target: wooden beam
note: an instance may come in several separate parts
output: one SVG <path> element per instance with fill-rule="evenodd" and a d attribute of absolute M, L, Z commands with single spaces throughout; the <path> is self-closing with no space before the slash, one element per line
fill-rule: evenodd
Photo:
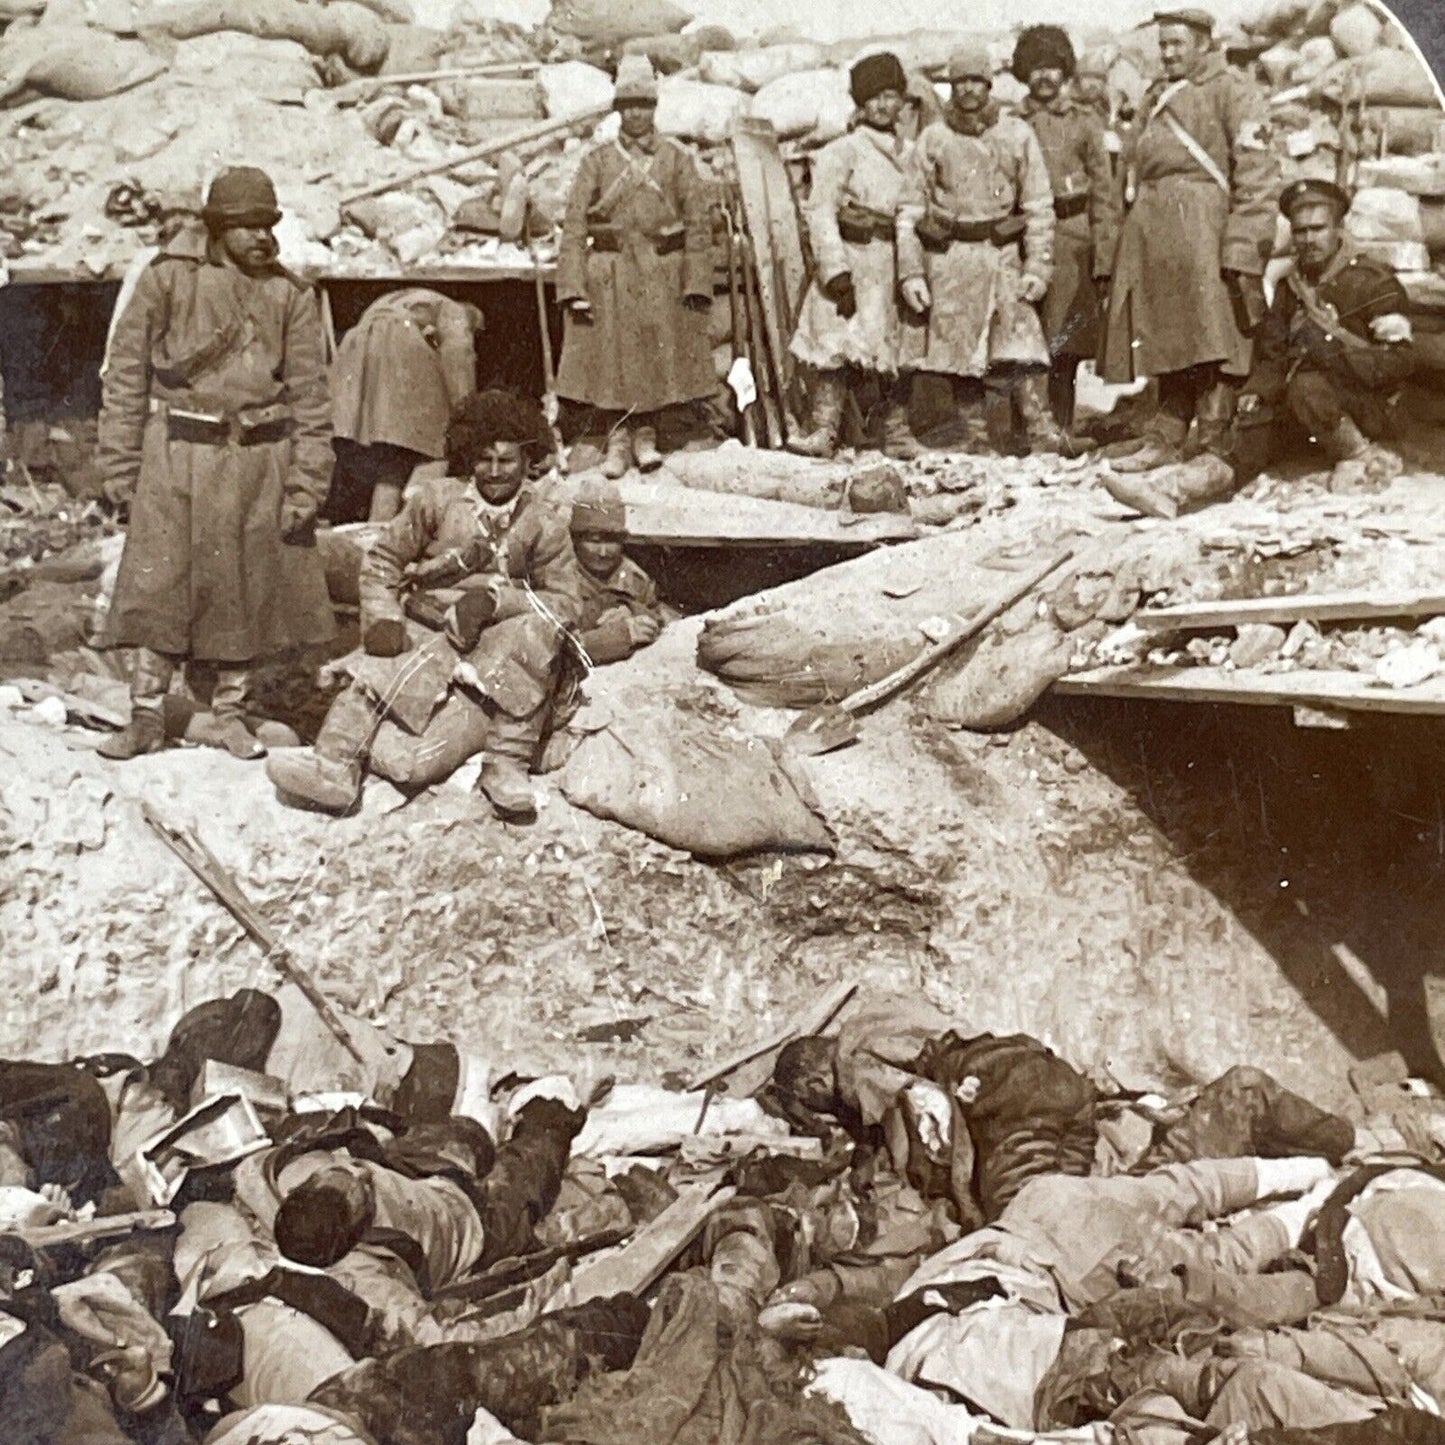
<path fill-rule="evenodd" d="M 549 1304 L 549 1308 L 575 1305 L 625 1292 L 640 1295 L 650 1288 L 702 1229 L 709 1217 L 737 1194 L 733 1186 L 718 1187 L 724 1171 L 718 1170 L 705 1178 L 684 1187 L 673 1202 L 653 1220 L 642 1226 L 624 1248 L 615 1254 L 583 1264 L 574 1273 L 572 1279 Z"/>
<path fill-rule="evenodd" d="M 784 1028 L 732 1054 L 700 1076 L 689 1085 L 689 1091 L 710 1088 L 746 1065 L 779 1051 L 794 1038 L 823 1032 L 842 1010 L 857 990 L 857 982 L 845 982 L 834 986 L 818 999 L 797 1013 Z"/>
<path fill-rule="evenodd" d="M 89 1220 L 68 1221 L 46 1226 L 22 1226 L 6 1227 L 0 1234 L 16 1235 L 34 1248 L 40 1249 L 65 1245 L 79 1245 L 120 1238 L 135 1232 L 154 1232 L 170 1229 L 177 1224 L 177 1215 L 166 1209 L 154 1209 L 99 1217 Z"/>
<path fill-rule="evenodd" d="M 1401 617 L 1428 617 L 1445 615 L 1445 591 L 1354 591 L 1210 601 L 1140 609 L 1132 619 L 1140 628 L 1152 632 L 1212 629 L 1258 623 L 1292 624 L 1296 622 L 1365 621 Z"/>
<path fill-rule="evenodd" d="M 1437 678 L 1411 688 L 1391 688 L 1372 683 L 1367 675 L 1343 671 L 1299 671 L 1292 673 L 1229 672 L 1209 666 L 1140 668 L 1124 666 L 1097 669 L 1064 678 L 1052 686 L 1053 693 L 1068 696 L 1100 696 L 1124 699 L 1300 707 L 1373 713 L 1445 717 L 1445 678 Z"/>

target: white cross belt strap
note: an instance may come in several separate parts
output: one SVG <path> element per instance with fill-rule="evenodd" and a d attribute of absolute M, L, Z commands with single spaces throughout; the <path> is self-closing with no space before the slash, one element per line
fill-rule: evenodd
<path fill-rule="evenodd" d="M 1171 112 L 1164 111 L 1161 117 L 1174 136 L 1190 155 L 1228 197 L 1230 193 L 1229 182 L 1214 159 L 1196 139 Z"/>

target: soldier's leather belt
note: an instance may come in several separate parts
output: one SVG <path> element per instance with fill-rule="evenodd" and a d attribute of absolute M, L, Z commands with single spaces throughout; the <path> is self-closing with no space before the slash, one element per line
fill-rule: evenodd
<path fill-rule="evenodd" d="M 681 231 L 664 233 L 655 237 L 647 238 L 658 256 L 678 253 L 685 249 L 685 235 Z M 592 249 L 597 252 L 608 253 L 617 253 L 623 249 L 623 234 L 616 231 L 593 231 L 590 238 Z"/>
<path fill-rule="evenodd" d="M 895 235 L 895 225 L 891 219 L 848 216 L 839 214 L 838 225 L 840 237 L 849 244 L 867 245 L 874 240 L 892 240 Z"/>
<path fill-rule="evenodd" d="M 952 243 L 978 243 L 985 242 L 1001 247 L 1012 245 L 1022 237 L 1025 228 L 1023 218 L 1015 213 L 991 220 L 963 221 L 935 215 L 927 218 L 918 226 L 918 235 L 925 247 L 934 250 L 942 250 Z"/>
<path fill-rule="evenodd" d="M 1061 197 L 1056 198 L 1054 204 L 1055 215 L 1058 220 L 1067 220 L 1084 213 L 1088 207 L 1090 197 L 1088 191 L 1073 196 Z"/>
<path fill-rule="evenodd" d="M 170 404 L 164 408 L 168 436 L 174 440 L 182 440 L 198 444 L 223 446 L 233 444 L 244 446 L 268 444 L 285 439 L 291 432 L 292 417 L 289 407 L 278 403 L 238 409 L 203 410 Z"/>

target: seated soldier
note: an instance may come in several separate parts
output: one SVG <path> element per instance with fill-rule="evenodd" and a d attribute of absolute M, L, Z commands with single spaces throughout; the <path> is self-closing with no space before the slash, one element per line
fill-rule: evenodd
<path fill-rule="evenodd" d="M 445 751 L 452 770 L 470 752 L 486 749 L 479 785 L 501 819 L 533 821 L 537 804 L 528 778 L 558 685 L 567 635 L 578 616 L 576 571 L 565 514 L 527 481 L 529 455 L 544 431 L 536 405 L 495 389 L 468 397 L 454 414 L 447 433 L 447 475 L 424 478 L 368 548 L 360 572 L 363 656 L 355 662 L 352 684 L 334 701 L 311 752 L 277 753 L 266 769 L 282 797 L 332 813 L 346 813 L 356 804 L 367 764 L 381 766 L 382 743 L 387 745 L 386 774 L 402 784 L 440 781 L 427 762 Z"/>
<path fill-rule="evenodd" d="M 627 521 L 622 500 L 615 490 L 608 489 L 591 496 L 582 496 L 572 508 L 570 531 L 577 561 L 581 611 L 578 629 L 582 648 L 591 663 L 599 665 L 621 660 L 656 640 L 667 618 L 653 581 L 643 569 L 622 554 Z"/>
<path fill-rule="evenodd" d="M 1255 340 L 1252 370 L 1241 395 L 1226 454 L 1209 450 L 1189 461 L 1150 474 L 1110 476 L 1104 486 L 1118 500 L 1149 515 L 1170 518 L 1185 510 L 1228 496 L 1263 472 L 1294 436 L 1316 443 L 1333 465 L 1330 487 L 1335 491 L 1377 490 L 1401 471 L 1400 457 L 1384 445 L 1392 435 L 1395 398 L 1414 367 L 1407 296 L 1391 268 L 1362 254 L 1342 225 L 1351 200 L 1344 190 L 1327 181 L 1301 180 L 1286 188 L 1279 203 L 1291 226 L 1295 266 L 1282 280 Z"/>

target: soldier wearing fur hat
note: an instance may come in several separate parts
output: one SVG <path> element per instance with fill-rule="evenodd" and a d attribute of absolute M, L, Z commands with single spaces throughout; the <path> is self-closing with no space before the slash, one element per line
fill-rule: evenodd
<path fill-rule="evenodd" d="M 1111 271 L 1118 227 L 1118 198 L 1102 122 L 1096 111 L 1072 98 L 1067 88 L 1077 64 L 1073 46 L 1063 28 L 1043 24 L 1022 31 L 1012 58 L 1011 73 L 1030 89 L 1019 110 L 1038 138 L 1049 171 L 1055 216 L 1053 273 L 1040 310 L 1050 354 L 1049 399 L 1056 421 L 1067 431 L 1073 426 L 1076 374 L 1081 361 L 1096 356 L 1101 336 L 1100 317 L 1101 296 Z"/>
<path fill-rule="evenodd" d="M 264 171 L 240 166 L 216 176 L 203 209 L 205 232 L 180 232 L 141 276 L 115 330 L 105 371 L 98 459 L 108 496 L 130 502 L 130 526 L 104 635 L 108 646 L 133 649 L 132 722 L 99 750 L 110 759 L 128 759 L 163 747 L 163 701 L 177 665 L 189 659 L 216 666 L 211 742 L 245 759 L 264 752 L 246 723 L 251 671 L 257 660 L 289 648 L 327 641 L 335 628 L 313 530 L 331 471 L 330 425 L 319 309 L 312 291 L 279 266 L 272 228 L 281 219 L 274 187 Z"/>
<path fill-rule="evenodd" d="M 1250 370 L 1251 333 L 1264 316 L 1262 276 L 1273 245 L 1280 178 L 1262 95 L 1248 76 L 1229 68 L 1213 43 L 1213 18 L 1205 11 L 1185 10 L 1156 15 L 1164 73 L 1144 97 L 1127 160 L 1126 204 L 1112 278 L 1101 374 L 1107 382 L 1124 383 L 1151 376 L 1159 379 L 1160 409 L 1131 454 L 1113 463 L 1119 472 L 1140 472 L 1179 461 L 1191 425 L 1197 423 L 1199 446 L 1216 447 L 1227 436 L 1239 384 Z"/>
<path fill-rule="evenodd" d="M 536 405 L 498 390 L 469 396 L 453 415 L 447 434 L 447 474 L 415 482 L 400 513 L 379 532 L 362 560 L 360 583 L 363 654 L 348 662 L 354 681 L 335 699 L 311 751 L 288 750 L 271 757 L 266 772 L 284 799 L 341 814 L 356 804 L 368 766 L 409 788 L 441 781 L 472 754 L 485 752 L 478 785 L 500 818 L 530 822 L 536 805 L 528 775 L 536 760 L 562 670 L 563 651 L 579 613 L 576 567 L 565 512 L 538 486 L 525 485 L 545 426 Z"/>
<path fill-rule="evenodd" d="M 1395 396 L 1414 368 L 1407 297 L 1392 269 L 1362 254 L 1342 226 L 1351 199 L 1334 183 L 1309 179 L 1296 182 L 1284 191 L 1279 205 L 1292 226 L 1293 268 L 1280 282 L 1267 316 L 1256 337 L 1252 370 L 1243 390 L 1230 440 L 1185 463 L 1140 477 L 1114 477 L 1105 485 L 1116 498 L 1151 515 L 1166 516 L 1226 495 L 1253 478 L 1287 447 L 1312 442 L 1332 465 L 1330 489 L 1347 492 L 1378 489 L 1401 471 L 1400 457 L 1385 445 L 1392 433 Z"/>
<path fill-rule="evenodd" d="M 909 168 L 909 185 L 899 212 L 899 265 L 904 303 L 926 321 L 926 343 L 920 369 L 959 378 L 983 378 L 990 393 L 997 441 L 1010 444 L 1016 408 L 1033 449 L 1058 452 L 1072 449 L 1048 410 L 1045 379 L 1049 356 L 1037 308 L 1047 292 L 1053 269 L 1054 208 L 1046 160 L 1028 122 L 1002 114 L 991 98 L 992 66 L 986 47 L 974 45 L 954 53 L 947 69 L 953 93 L 942 120 L 926 127 L 915 146 Z"/>
<path fill-rule="evenodd" d="M 813 400 L 813 431 L 789 445 L 802 455 L 829 456 L 836 449 L 851 373 L 880 377 L 888 397 L 884 426 L 884 450 L 904 459 L 919 453 L 907 417 L 908 376 L 921 353 L 922 329 L 915 318 L 903 315 L 897 303 L 896 214 L 906 186 L 910 145 L 897 134 L 909 81 L 896 55 L 880 52 L 857 61 L 850 74 L 850 91 L 859 113 L 853 129 L 818 152 L 805 214 L 817 271 L 803 302 L 790 349 L 796 359 L 816 372 Z"/>
<path fill-rule="evenodd" d="M 673 405 L 709 397 L 717 390 L 707 323 L 713 300 L 710 199 L 694 156 L 678 141 L 658 135 L 655 125 L 657 82 L 646 56 L 626 56 L 618 72 L 614 103 L 621 116 L 619 137 L 598 146 L 584 158 L 570 192 L 559 252 L 556 295 L 565 312 L 565 336 L 557 384 L 558 395 L 607 413 L 609 435 L 604 474 L 621 478 L 634 460 L 642 472 L 660 467 L 655 413 Z"/>

